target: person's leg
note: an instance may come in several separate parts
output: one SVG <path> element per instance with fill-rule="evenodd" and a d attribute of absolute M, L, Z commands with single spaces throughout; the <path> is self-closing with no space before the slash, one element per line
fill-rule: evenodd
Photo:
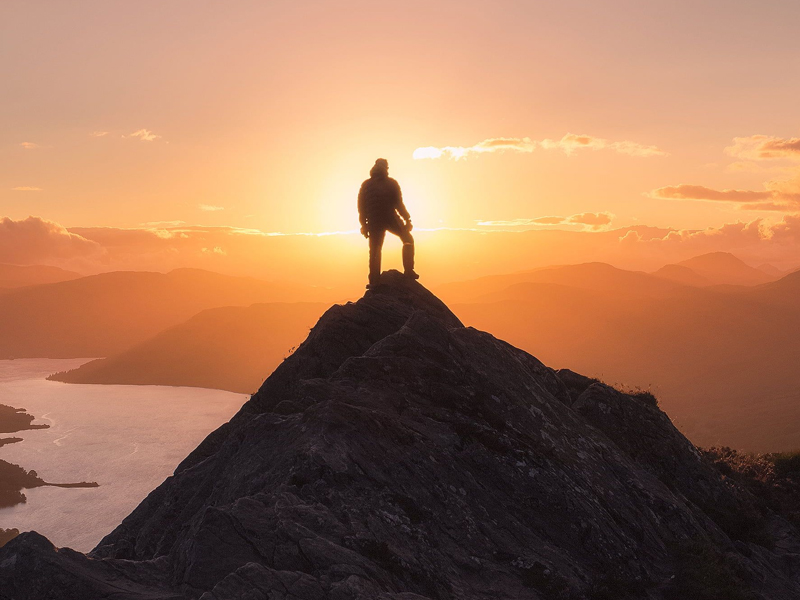
<path fill-rule="evenodd" d="M 403 266 L 405 275 L 414 279 L 418 279 L 419 277 L 414 270 L 415 254 L 414 240 L 412 235 L 405 227 L 399 225 L 388 230 L 400 238 L 403 244 L 402 253 Z"/>
<path fill-rule="evenodd" d="M 374 286 L 378 282 L 381 270 L 382 247 L 385 236 L 385 229 L 375 229 L 369 231 L 369 284 Z"/>
<path fill-rule="evenodd" d="M 420 278 L 414 269 L 415 259 L 415 249 L 413 237 L 409 232 L 406 232 L 405 236 L 402 236 L 403 243 L 402 254 L 403 264 L 405 275 L 416 279 Z"/>

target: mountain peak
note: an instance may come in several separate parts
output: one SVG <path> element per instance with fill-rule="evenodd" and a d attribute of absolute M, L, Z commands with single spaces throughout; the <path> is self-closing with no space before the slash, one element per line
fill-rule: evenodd
<path fill-rule="evenodd" d="M 362 300 L 365 304 L 384 303 L 401 303 L 415 310 L 422 310 L 451 327 L 464 326 L 460 321 L 441 300 L 416 280 L 407 277 L 396 270 L 389 270 L 382 273 L 376 285 L 367 290 Z"/>
<path fill-rule="evenodd" d="M 331 307 L 299 346 L 232 420 L 214 432 L 87 557 L 68 550 L 57 550 L 33 535 L 21 535 L 0 549 L 0 588 L 11 597 L 29 600 L 71 598 L 140 598 L 223 600 L 270 597 L 357 600 L 564 598 L 645 598 L 692 597 L 698 583 L 679 566 L 702 560 L 725 575 L 726 589 L 763 599 L 796 598 L 800 593 L 799 534 L 790 524 L 756 504 L 751 496 L 723 477 L 672 424 L 649 397 L 626 393 L 569 371 L 555 372 L 527 353 L 488 334 L 463 325 L 443 303 L 420 284 L 390 270 L 359 301 Z M 782 540 L 772 548 L 767 538 Z"/>
<path fill-rule="evenodd" d="M 294 389 L 298 382 L 311 378 L 328 377 L 349 357 L 362 355 L 374 344 L 402 328 L 414 312 L 421 311 L 447 328 L 464 327 L 461 322 L 444 303 L 417 281 L 405 277 L 396 270 L 382 272 L 377 285 L 367 291 L 359 301 L 333 306 L 325 312 L 310 332 L 307 338 L 274 372 L 265 382 L 245 407 L 245 411 L 261 412 L 271 406 L 282 394 Z"/>
<path fill-rule="evenodd" d="M 743 285 L 751 286 L 774 280 L 774 277 L 760 270 L 750 266 L 733 254 L 726 252 L 711 252 L 676 263 L 679 267 L 685 267 L 690 269 L 713 285 L 718 284 Z"/>
<path fill-rule="evenodd" d="M 715 251 L 696 256 L 686 260 L 677 263 L 678 265 L 695 266 L 703 264 L 712 265 L 728 265 L 747 266 L 746 263 L 731 253 L 722 251 Z"/>

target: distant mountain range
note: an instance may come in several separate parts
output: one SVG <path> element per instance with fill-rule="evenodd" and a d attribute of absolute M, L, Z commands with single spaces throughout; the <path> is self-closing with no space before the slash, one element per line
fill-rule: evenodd
<path fill-rule="evenodd" d="M 720 252 L 706 254 L 672 265 L 668 265 L 657 271 L 655 275 L 690 285 L 702 286 L 707 285 L 740 285 L 749 286 L 761 284 L 777 279 L 784 274 L 774 267 L 770 270 L 768 264 L 759 269 L 751 267 L 730 253 Z"/>
<path fill-rule="evenodd" d="M 151 272 L 113 272 L 50 284 L 25 287 L 0 294 L 0 358 L 39 357 L 44 358 L 106 357 L 127 350 L 166 329 L 185 321 L 203 310 L 224 306 L 248 306 L 255 303 L 341 300 L 334 291 L 309 286 L 278 284 L 251 278 L 227 276 L 196 269 L 178 269 L 166 274 Z"/>
<path fill-rule="evenodd" d="M 0 264 L 0 293 L 5 290 L 14 289 L 27 286 L 67 281 L 83 277 L 80 274 L 55 267 L 42 265 L 33 265 L 27 266 Z"/>
<path fill-rule="evenodd" d="M 465 323 L 484 329 L 531 352 L 553 367 L 569 365 L 610 382 L 652 388 L 677 423 L 695 442 L 766 451 L 800 448 L 800 433 L 794 425 L 800 418 L 800 335 L 800 271 L 778 279 L 727 254 L 714 253 L 665 267 L 654 273 L 628 271 L 601 263 L 557 266 L 442 285 L 435 292 L 452 306 Z M 252 392 L 300 339 L 321 312 L 330 290 L 276 285 L 252 279 L 228 277 L 203 271 L 183 270 L 163 275 L 155 273 L 114 273 L 10 292 L 0 298 L 0 354 L 22 356 L 106 356 L 54 379 L 82 383 L 186 385 Z M 298 300 L 319 302 L 292 304 Z"/>
<path fill-rule="evenodd" d="M 685 287 L 705 287 L 720 285 L 752 286 L 769 282 L 784 277 L 786 273 L 769 274 L 763 270 L 751 267 L 730 253 L 716 252 L 703 255 L 675 264 L 666 265 L 653 273 L 620 269 L 604 263 L 591 263 L 546 267 L 517 273 L 487 276 L 476 279 L 442 285 L 434 289 L 450 302 L 470 302 L 480 299 L 484 296 L 504 290 L 517 283 L 534 283 L 564 285 L 587 290 L 624 292 L 638 295 L 651 296 L 658 295 Z"/>

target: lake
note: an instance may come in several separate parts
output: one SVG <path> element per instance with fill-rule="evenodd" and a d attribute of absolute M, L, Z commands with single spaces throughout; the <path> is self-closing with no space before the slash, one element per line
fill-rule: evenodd
<path fill-rule="evenodd" d="M 48 424 L 51 428 L 4 434 L 0 437 L 21 437 L 24 441 L 0 447 L 0 459 L 37 471 L 41 478 L 52 483 L 96 481 L 101 487 L 68 489 L 47 487 L 24 490 L 28 503 L 0 510 L 0 527 L 35 530 L 49 538 L 57 547 L 67 546 L 83 552 L 89 551 L 143 500 L 149 492 L 159 485 L 208 434 L 233 416 L 247 399 L 246 395 L 216 390 L 182 387 L 67 384 L 45 380 L 49 374 L 78 367 L 89 359 L 19 359 L 0 361 L 0 403 L 23 409 L 36 417 L 34 424 Z"/>

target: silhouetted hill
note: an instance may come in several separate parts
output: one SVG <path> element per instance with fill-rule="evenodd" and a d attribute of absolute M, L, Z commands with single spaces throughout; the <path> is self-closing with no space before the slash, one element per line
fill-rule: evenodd
<path fill-rule="evenodd" d="M 774 279 L 780 278 L 784 276 L 789 273 L 778 268 L 771 264 L 767 264 L 758 265 L 757 269 L 765 273 Z"/>
<path fill-rule="evenodd" d="M 329 308 L 296 352 L 283 362 L 235 417 L 206 438 L 149 497 L 87 556 L 67 549 L 57 550 L 37 533 L 22 533 L 0 550 L 0 594 L 20 600 L 186 598 L 209 600 L 267 598 L 339 600 L 512 599 L 671 599 L 705 598 L 790 600 L 800 596 L 800 535 L 795 527 L 735 481 L 725 477 L 684 438 L 648 396 L 626 394 L 570 371 L 553 372 L 532 356 L 481 331 L 464 327 L 448 308 L 417 283 L 391 271 L 383 275 L 383 285 L 355 303 Z"/>
<path fill-rule="evenodd" d="M 620 269 L 604 263 L 586 263 L 582 264 L 548 267 L 514 274 L 489 276 L 467 281 L 444 284 L 436 288 L 437 293 L 448 302 L 471 302 L 490 294 L 502 291 L 512 285 L 524 283 L 549 284 L 559 285 L 600 292 L 624 290 L 628 294 L 638 296 L 656 296 L 670 293 L 681 286 L 646 273 Z"/>
<path fill-rule="evenodd" d="M 76 279 L 82 277 L 80 274 L 55 267 L 42 265 L 28 265 L 24 266 L 16 265 L 0 264 L 0 288 L 5 290 L 27 286 L 51 283 L 54 283 Z"/>
<path fill-rule="evenodd" d="M 795 271 L 776 281 L 759 286 L 747 291 L 745 295 L 755 301 L 787 307 L 791 308 L 800 306 L 800 271 Z"/>
<path fill-rule="evenodd" d="M 263 381 L 265 374 L 269 374 L 301 341 L 328 305 L 305 303 L 291 304 L 273 303 L 268 304 L 255 304 L 249 307 L 225 307 L 206 310 L 183 323 L 163 331 L 152 338 L 114 356 L 89 362 L 71 371 L 52 375 L 49 379 L 71 383 L 120 384 L 143 384 L 206 387 L 253 394 Z"/>
<path fill-rule="evenodd" d="M 725 284 L 751 286 L 773 281 L 777 277 L 755 268 L 751 267 L 730 253 L 724 252 L 714 252 L 702 255 L 677 263 L 678 266 L 686 267 L 708 280 L 713 285 Z"/>
<path fill-rule="evenodd" d="M 308 286 L 276 284 L 251 278 L 232 277 L 195 269 L 179 269 L 166 274 L 150 272 L 112 272 L 69 281 L 14 290 L 0 296 L 0 358 L 40 357 L 48 358 L 99 357 L 118 353 L 155 335 L 166 328 L 176 325 L 205 309 L 224 306 L 243 306 L 263 302 L 332 301 L 333 292 Z"/>
<path fill-rule="evenodd" d="M 654 276 L 669 280 L 684 285 L 700 287 L 713 285 L 711 281 L 690 268 L 689 267 L 675 264 L 670 264 L 663 267 L 653 273 Z"/>

